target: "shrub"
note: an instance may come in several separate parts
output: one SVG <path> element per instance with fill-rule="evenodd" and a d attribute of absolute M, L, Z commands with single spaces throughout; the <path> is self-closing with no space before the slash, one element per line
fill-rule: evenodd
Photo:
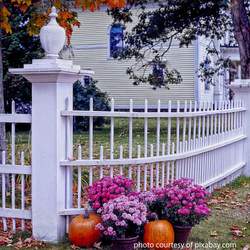
<path fill-rule="evenodd" d="M 108 95 L 104 92 L 101 91 L 96 85 L 96 81 L 91 80 L 87 85 L 86 83 L 83 87 L 82 82 L 78 81 L 74 84 L 73 91 L 74 95 L 73 100 L 73 106 L 75 110 L 89 110 L 90 100 L 90 98 L 93 98 L 94 102 L 93 103 L 94 110 L 103 111 L 105 111 L 110 110 L 110 105 Z M 87 130 L 89 125 L 89 118 L 87 117 L 74 117 L 74 129 L 77 130 Z M 100 127 L 104 125 L 106 121 L 104 117 L 94 117 L 94 127 Z"/>
<path fill-rule="evenodd" d="M 133 186 L 133 182 L 132 180 L 122 176 L 116 176 L 113 178 L 109 177 L 105 177 L 100 180 L 96 181 L 93 185 L 89 187 L 88 192 L 88 197 L 91 207 L 96 211 L 104 206 L 103 205 L 103 204 L 108 202 L 109 200 L 114 199 L 122 195 L 125 195 L 129 194 L 132 190 Z"/>
<path fill-rule="evenodd" d="M 117 238 L 124 238 L 136 236 L 140 233 L 143 226 L 147 222 L 146 215 L 147 210 L 146 206 L 135 197 L 133 196 L 121 196 L 104 204 L 102 209 L 100 209 L 101 214 L 102 222 L 97 225 L 97 228 L 101 230 L 105 236 L 112 239 Z"/>

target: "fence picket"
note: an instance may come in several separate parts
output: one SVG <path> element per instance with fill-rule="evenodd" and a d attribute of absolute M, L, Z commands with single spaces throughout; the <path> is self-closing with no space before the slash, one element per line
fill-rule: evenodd
<path fill-rule="evenodd" d="M 183 132 L 182 141 L 185 141 L 186 139 L 186 117 L 184 117 L 183 122 Z M 188 112 L 187 111 L 187 102 L 185 99 L 184 106 L 184 113 Z"/>
<path fill-rule="evenodd" d="M 133 152 L 133 120 L 132 116 L 130 117 L 129 118 L 129 158 L 132 159 L 133 155 L 132 156 Z M 130 100 L 129 111 L 131 115 L 133 112 L 133 101 L 131 98 Z M 129 166 L 129 173 L 128 175 L 131 180 L 132 177 L 132 166 Z"/>
<path fill-rule="evenodd" d="M 176 152 L 179 153 L 179 149 L 180 135 L 179 136 L 180 130 L 179 132 L 180 128 L 180 119 L 178 116 L 176 119 Z M 175 112 L 179 113 L 180 111 L 180 102 L 181 101 L 177 100 L 177 111 Z"/>
<path fill-rule="evenodd" d="M 154 178 L 153 180 L 154 176 L 154 167 L 153 169 L 154 165 L 152 164 L 150 164 L 150 189 L 152 189 L 154 184 Z M 153 157 L 154 155 L 154 151 L 153 144 L 151 144 L 150 147 L 150 156 Z"/>
<path fill-rule="evenodd" d="M 77 192 L 78 190 L 77 196 L 77 200 L 78 208 L 82 207 L 81 206 L 81 182 L 82 176 L 81 167 L 78 167 L 78 176 L 77 174 L 78 179 Z M 80 144 L 78 146 L 78 160 L 81 160 L 82 158 L 82 148 Z"/>
<path fill-rule="evenodd" d="M 173 160 L 171 163 L 171 181 L 173 181 L 175 177 L 174 174 L 175 167 L 175 163 Z M 172 154 L 175 154 L 175 144 L 173 141 L 172 146 Z"/>
<path fill-rule="evenodd" d="M 201 125 L 202 127 L 201 122 L 201 116 L 199 116 L 198 119 L 198 139 L 200 139 L 201 135 Z M 199 114 L 201 112 L 202 104 L 203 103 L 199 103 Z"/>
<path fill-rule="evenodd" d="M 138 165 L 137 166 L 137 192 L 141 191 L 140 190 L 141 182 L 141 168 L 140 164 Z M 137 158 L 141 158 L 141 146 L 139 145 L 137 145 Z"/>
<path fill-rule="evenodd" d="M 23 173 L 21 176 L 21 209 L 24 210 L 25 208 L 25 179 Z M 24 159 L 24 153 L 22 150 L 20 160 L 21 167 L 22 166 L 26 165 L 25 164 Z M 24 232 L 25 228 L 25 222 L 23 218 L 21 221 L 21 228 Z"/>
<path fill-rule="evenodd" d="M 104 151 L 103 153 L 104 150 L 102 144 L 100 147 L 100 160 L 103 161 L 104 157 Z M 103 173 L 103 165 L 101 165 L 100 168 L 100 179 L 102 179 L 104 174 Z"/>
<path fill-rule="evenodd" d="M 188 128 L 188 150 L 190 150 L 191 135 L 192 129 L 192 117 L 189 117 Z M 189 113 L 192 113 L 192 102 L 190 99 L 189 108 Z"/>
<path fill-rule="evenodd" d="M 123 147 L 124 146 L 120 145 L 119 150 L 119 159 L 123 159 Z M 123 167 L 121 164 L 120 169 L 120 175 L 123 175 Z"/>
<path fill-rule="evenodd" d="M 162 162 L 161 165 L 162 170 L 161 175 L 161 186 L 164 187 L 165 183 L 165 162 Z M 165 154 L 165 147 L 166 147 L 165 143 L 162 143 L 162 152 L 161 152 L 164 157 Z"/>
<path fill-rule="evenodd" d="M 11 123 L 11 161 L 12 165 L 15 165 L 16 162 L 15 157 L 15 123 Z M 16 187 L 15 178 L 16 178 L 15 174 L 12 174 L 11 179 L 11 208 L 14 209 L 15 209 L 16 197 L 15 198 Z M 16 220 L 14 219 L 12 219 L 12 228 L 13 232 L 16 232 Z M 15 113 L 15 103 L 16 102 L 12 101 L 12 105 L 11 109 L 13 116 Z"/>
<path fill-rule="evenodd" d="M 215 114 L 214 117 L 214 134 L 217 134 L 217 114 Z M 215 101 L 214 106 L 214 110 L 217 111 L 217 101 Z"/>
<path fill-rule="evenodd" d="M 161 123 L 160 117 L 157 117 L 157 125 L 156 123 L 157 128 L 156 143 L 156 156 L 159 156 L 160 154 L 160 131 L 161 127 L 160 126 L 160 121 Z M 159 185 L 159 162 L 157 162 L 156 165 L 156 186 L 158 189 Z M 157 109 L 158 114 L 160 114 L 161 110 L 161 105 L 160 100 L 158 100 Z"/>
<path fill-rule="evenodd" d="M 196 125 L 197 121 L 197 117 L 194 117 L 193 132 L 193 139 L 194 141 L 196 137 L 197 123 Z M 194 112 L 197 112 L 197 101 L 195 101 L 194 106 Z"/>
<path fill-rule="evenodd" d="M 147 157 L 148 145 L 148 119 L 146 116 L 144 119 L 144 157 Z M 145 99 L 144 109 L 144 113 L 147 113 L 148 111 L 148 101 L 149 100 Z"/>
<path fill-rule="evenodd" d="M 89 159 L 92 160 L 93 158 L 93 116 L 90 116 L 89 119 Z M 94 167 L 90 166 L 89 173 L 89 185 L 91 186 L 93 183 L 93 168 Z M 93 111 L 93 98 L 90 98 L 89 110 L 92 111 Z"/>
<path fill-rule="evenodd" d="M 6 175 L 4 174 L 2 174 L 2 207 L 3 209 L 6 208 Z M 6 163 L 6 152 L 4 151 L 2 151 L 2 165 L 4 166 Z M 1 219 L 3 220 L 3 230 L 6 231 L 7 231 L 7 223 L 6 218 Z"/>
<path fill-rule="evenodd" d="M 114 159 L 114 117 L 109 118 L 111 119 L 110 132 L 110 159 Z M 114 100 L 112 97 L 111 102 L 111 112 L 114 112 Z M 114 174 L 113 171 L 113 166 L 110 166 L 110 176 L 112 179 Z"/>

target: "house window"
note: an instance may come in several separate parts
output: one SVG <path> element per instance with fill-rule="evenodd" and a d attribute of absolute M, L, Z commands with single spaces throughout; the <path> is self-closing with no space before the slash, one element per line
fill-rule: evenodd
<path fill-rule="evenodd" d="M 164 69 L 161 65 L 157 64 L 153 64 L 152 74 L 154 79 L 159 85 L 163 85 L 164 79 Z"/>
<path fill-rule="evenodd" d="M 211 59 L 207 56 L 204 63 L 205 65 L 205 70 L 208 71 L 209 71 L 209 70 L 211 66 Z M 206 91 L 210 90 L 211 81 L 208 79 L 206 79 L 205 82 L 205 90 L 208 90 Z"/>
<path fill-rule="evenodd" d="M 124 32 L 124 28 L 122 25 L 118 24 L 115 24 L 111 26 L 110 33 L 110 57 L 115 58 L 117 58 L 118 57 L 120 52 L 122 51 L 124 42 L 123 40 Z"/>

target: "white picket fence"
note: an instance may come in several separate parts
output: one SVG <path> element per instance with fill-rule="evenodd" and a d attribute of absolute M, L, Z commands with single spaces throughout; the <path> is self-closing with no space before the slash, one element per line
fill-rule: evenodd
<path fill-rule="evenodd" d="M 1 199 L 0 218 L 2 218 L 2 227 L 4 231 L 11 230 L 16 231 L 17 225 L 17 220 L 19 224 L 18 227 L 25 231 L 25 220 L 31 220 L 31 208 L 26 199 L 26 197 L 31 197 L 31 190 L 27 188 L 26 181 L 26 177 L 32 175 L 31 166 L 25 164 L 25 151 L 16 152 L 16 124 L 31 123 L 31 115 L 27 114 L 15 114 L 15 102 L 12 102 L 12 114 L 0 114 L 0 123 L 11 124 L 11 135 L 10 150 L 2 151 L 1 154 L 2 161 L 0 165 L 1 183 Z M 11 219 L 11 223 L 7 223 L 7 219 Z M 7 227 L 11 224 L 11 228 Z"/>
<path fill-rule="evenodd" d="M 82 182 L 82 174 L 89 176 L 86 186 L 105 176 L 124 175 L 133 179 L 136 184 L 136 191 L 147 190 L 156 187 L 161 187 L 175 179 L 183 177 L 191 178 L 197 183 L 203 185 L 211 190 L 215 187 L 223 185 L 240 175 L 242 169 L 245 165 L 244 152 L 244 141 L 246 137 L 244 129 L 244 119 L 245 109 L 241 101 L 224 102 L 216 103 L 202 103 L 182 102 L 168 102 L 168 110 L 163 111 L 159 100 L 157 111 L 148 110 L 148 103 L 145 99 L 145 107 L 143 112 L 134 111 L 132 99 L 128 111 L 116 111 L 114 100 L 111 101 L 111 111 L 101 111 L 93 110 L 93 102 L 91 98 L 89 111 L 69 110 L 62 111 L 61 114 L 66 120 L 67 127 L 66 132 L 68 139 L 66 143 L 67 153 L 67 158 L 60 162 L 60 166 L 67 169 L 67 182 L 66 205 L 64 210 L 60 211 L 60 215 L 74 215 L 82 212 L 84 205 L 82 201 L 86 194 L 86 190 Z M 74 147 L 73 143 L 72 128 L 73 117 L 87 117 L 89 120 L 88 143 L 84 143 L 85 147 L 78 145 Z M 109 149 L 100 144 L 94 132 L 94 117 L 108 117 L 110 121 Z M 127 145 L 115 145 L 115 119 L 127 119 L 128 129 Z M 142 119 L 144 124 L 141 128 L 143 132 L 143 145 L 136 145 L 133 125 L 137 119 Z M 155 143 L 150 144 L 148 135 L 149 131 L 149 118 L 155 122 Z M 163 130 L 167 135 L 162 139 Z M 165 126 L 161 127 L 163 120 Z M 113 153 L 118 150 L 119 154 Z M 171 108 L 175 106 L 175 111 Z M 105 150 L 109 152 L 105 154 Z"/>
<path fill-rule="evenodd" d="M 132 99 L 129 111 L 116 111 L 114 100 L 111 101 L 111 111 L 99 111 L 93 109 L 93 102 L 91 98 L 89 111 L 67 110 L 61 111 L 61 118 L 65 119 L 66 157 L 60 161 L 60 166 L 66 170 L 66 196 L 65 209 L 58 211 L 59 215 L 66 216 L 68 223 L 70 216 L 82 212 L 86 196 L 86 188 L 100 178 L 107 176 L 124 175 L 134 180 L 137 191 L 150 189 L 156 187 L 161 187 L 175 179 L 183 177 L 193 178 L 195 182 L 203 185 L 211 190 L 216 186 L 224 185 L 241 174 L 241 170 L 245 166 L 244 143 L 245 136 L 244 119 L 245 109 L 241 101 L 214 103 L 203 103 L 199 104 L 186 101 L 182 103 L 168 101 L 168 110 L 162 110 L 160 100 L 157 110 L 148 110 L 148 104 L 145 100 L 145 109 L 140 112 L 134 110 Z M 27 188 L 26 177 L 32 174 L 31 166 L 25 165 L 24 152 L 16 152 L 16 123 L 31 123 L 32 116 L 28 114 L 15 114 L 15 105 L 13 101 L 11 114 L 0 114 L 0 123 L 11 124 L 11 144 L 7 151 L 2 152 L 2 162 L 0 166 L 1 182 L 1 202 L 0 215 L 3 231 L 20 229 L 25 230 L 25 221 L 32 218 L 32 208 L 28 201 L 31 197 L 31 189 Z M 74 145 L 73 136 L 73 117 L 87 117 L 89 121 L 88 142 L 82 141 L 79 145 Z M 95 136 L 94 117 L 107 117 L 110 121 L 109 130 L 109 149 L 98 143 L 99 138 Z M 127 144 L 116 146 L 116 130 L 115 123 L 116 119 L 125 119 L 128 125 Z M 134 128 L 137 119 L 142 121 L 143 145 L 136 144 Z M 152 137 L 152 123 L 155 131 Z M 88 145 L 88 149 L 82 146 L 81 144 Z M 40 196 L 33 192 L 32 196 Z M 151 129 L 151 137 L 148 136 Z M 177 109 L 172 109 L 173 105 Z"/>

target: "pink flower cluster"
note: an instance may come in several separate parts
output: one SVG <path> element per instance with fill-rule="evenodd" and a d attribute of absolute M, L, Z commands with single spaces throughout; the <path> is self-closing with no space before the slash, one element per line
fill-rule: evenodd
<path fill-rule="evenodd" d="M 98 181 L 88 188 L 88 197 L 90 204 L 94 210 L 97 210 L 103 206 L 103 204 L 108 202 L 109 200 L 114 199 L 122 195 L 127 195 L 132 190 L 133 186 L 133 181 L 125 177 L 121 176 L 117 176 L 113 178 L 109 177 L 105 177 Z"/>
<path fill-rule="evenodd" d="M 202 220 L 209 216 L 210 212 L 207 203 L 207 198 L 209 194 L 203 186 L 193 184 L 192 180 L 183 178 L 175 181 L 167 186 L 163 189 L 154 190 L 155 194 L 165 200 L 166 204 L 166 216 L 173 224 L 178 225 L 192 226 L 199 223 Z"/>
<path fill-rule="evenodd" d="M 151 204 L 156 201 L 158 197 L 157 196 L 154 192 L 148 191 L 144 191 L 146 192 L 141 192 L 137 194 L 137 198 L 142 202 L 148 205 Z"/>
<path fill-rule="evenodd" d="M 101 213 L 102 223 L 97 224 L 97 228 L 103 232 L 104 236 L 112 238 L 129 237 L 137 235 L 147 220 L 146 218 L 147 210 L 146 206 L 141 202 L 134 196 L 123 196 L 125 195 L 119 197 L 109 201 L 109 202 L 104 204 L 103 207 L 98 210 L 98 213 Z"/>

